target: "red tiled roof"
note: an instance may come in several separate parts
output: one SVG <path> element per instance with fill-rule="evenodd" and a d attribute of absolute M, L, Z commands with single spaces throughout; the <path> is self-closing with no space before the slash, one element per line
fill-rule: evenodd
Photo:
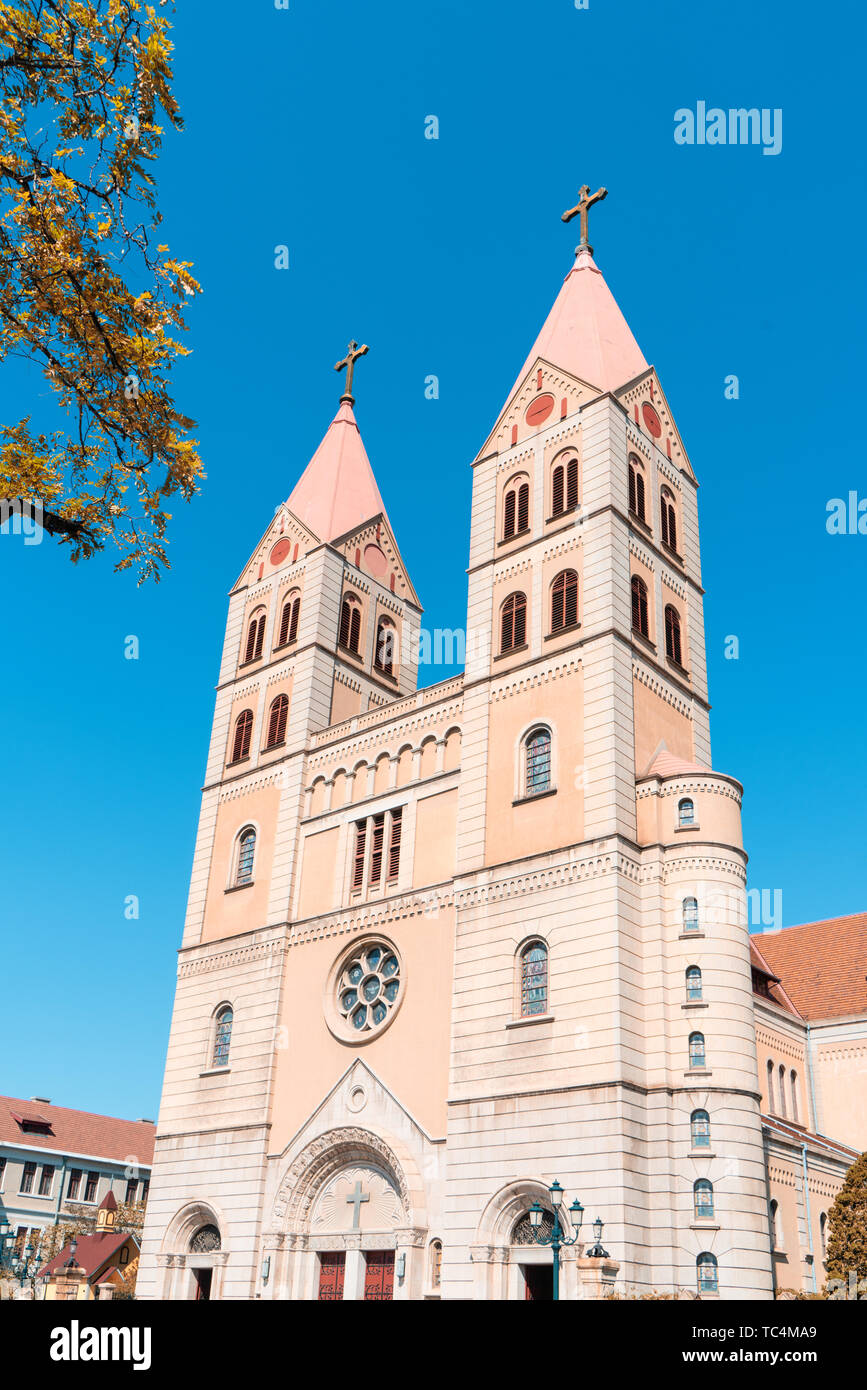
<path fill-rule="evenodd" d="M 100 1271 L 102 1267 L 130 1238 L 130 1232 L 103 1232 L 77 1236 L 77 1248 L 75 1254 L 75 1264 L 82 1268 L 88 1279 Z M 63 1249 L 40 1269 L 37 1277 L 53 1274 L 69 1261 L 71 1254 L 71 1244 L 67 1244 Z"/>
<path fill-rule="evenodd" d="M 712 769 L 684 759 L 663 748 L 654 756 L 645 776 L 659 776 L 664 777 L 695 773 L 707 774 Z"/>
<path fill-rule="evenodd" d="M 757 935 L 757 948 L 797 1011 L 804 1019 L 811 1020 L 867 1014 L 867 912 L 811 923 Z"/>
<path fill-rule="evenodd" d="M 148 1167 L 152 1164 L 156 1126 L 145 1122 L 118 1119 L 43 1103 L 39 1105 L 38 1116 L 50 1126 L 50 1132 L 39 1132 L 23 1129 L 15 1117 L 35 1118 L 36 1113 L 30 1103 L 16 1098 L 0 1097 L 0 1142 L 23 1145 L 31 1148 L 122 1161 L 134 1161 L 141 1166 Z"/>
<path fill-rule="evenodd" d="M 807 1143 L 808 1147 L 822 1147 L 836 1157 L 852 1161 L 858 1158 L 859 1151 L 823 1135 L 819 1135 L 787 1122 L 776 1116 L 762 1114 L 761 1119 L 765 1128 L 776 1131 L 784 1138 L 792 1140 L 799 1144 Z"/>
<path fill-rule="evenodd" d="M 750 936 L 750 944 L 751 966 L 767 978 L 769 996 L 771 1000 L 797 1017 L 802 1017 L 777 976 L 757 946 L 755 936 Z"/>

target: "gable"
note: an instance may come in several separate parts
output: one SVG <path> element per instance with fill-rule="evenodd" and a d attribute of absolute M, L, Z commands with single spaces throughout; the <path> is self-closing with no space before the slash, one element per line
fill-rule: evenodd
<path fill-rule="evenodd" d="M 511 448 L 536 435 L 540 429 L 549 427 L 573 414 L 584 404 L 600 394 L 598 388 L 567 373 L 541 358 L 537 358 L 507 403 L 490 435 L 477 455 L 477 459 Z"/>
<path fill-rule="evenodd" d="M 399 552 L 395 538 L 383 513 L 331 543 L 341 552 L 347 561 L 378 584 L 421 609 L 420 603 Z"/>
<path fill-rule="evenodd" d="M 646 372 L 615 392 L 615 397 L 624 405 L 637 428 L 663 451 L 673 463 L 685 473 L 693 483 L 697 480 L 654 368 L 650 367 Z"/>
<path fill-rule="evenodd" d="M 244 568 L 231 592 L 252 585 L 282 569 L 288 569 L 322 542 L 295 517 L 285 504 L 278 511 Z"/>

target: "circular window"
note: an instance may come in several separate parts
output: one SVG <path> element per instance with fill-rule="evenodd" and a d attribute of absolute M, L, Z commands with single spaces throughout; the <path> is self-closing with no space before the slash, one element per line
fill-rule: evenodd
<path fill-rule="evenodd" d="M 391 943 L 381 937 L 356 945 L 341 957 L 332 973 L 329 992 L 329 1014 L 333 1030 L 349 1041 L 364 1042 L 389 1024 L 401 1002 L 404 989 L 400 957 Z"/>
<path fill-rule="evenodd" d="M 278 565 L 282 563 L 289 554 L 292 548 L 292 542 L 287 538 L 283 538 L 275 543 L 270 552 L 269 559 L 271 564 Z"/>

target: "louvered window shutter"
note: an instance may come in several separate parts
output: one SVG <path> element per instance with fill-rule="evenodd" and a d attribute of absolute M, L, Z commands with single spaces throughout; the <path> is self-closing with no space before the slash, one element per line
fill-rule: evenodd
<path fill-rule="evenodd" d="M 359 889 L 363 886 L 366 834 L 366 821 L 356 822 L 356 834 L 353 873 L 353 889 Z"/>
<path fill-rule="evenodd" d="M 526 635 L 526 597 L 522 594 L 515 599 L 514 624 L 513 645 L 518 648 L 524 644 Z"/>
<path fill-rule="evenodd" d="M 371 845 L 370 884 L 377 885 L 381 882 L 382 875 L 384 838 L 384 812 L 373 817 L 373 832 Z"/>
<path fill-rule="evenodd" d="M 552 484 L 552 514 L 556 516 L 562 513 L 564 509 L 564 471 L 562 465 L 558 465 L 554 470 Z"/>
<path fill-rule="evenodd" d="M 566 507 L 570 510 L 578 506 L 578 463 L 577 459 L 572 459 L 568 462 L 567 471 Z"/>
<path fill-rule="evenodd" d="M 504 508 L 504 540 L 513 536 L 515 532 L 515 506 L 516 500 L 514 490 L 510 490 L 506 493 Z"/>
<path fill-rule="evenodd" d="M 402 822 L 402 807 L 391 812 L 390 838 L 388 860 L 388 869 L 387 876 L 389 881 L 397 880 L 399 874 L 400 854 Z"/>
<path fill-rule="evenodd" d="M 518 491 L 517 528 L 518 532 L 524 531 L 528 527 L 529 521 L 529 485 L 526 483 L 522 483 Z"/>
<path fill-rule="evenodd" d="M 339 644 L 344 647 L 348 647 L 350 637 L 351 615 L 351 610 L 352 606 L 348 600 L 344 600 L 341 610 L 341 616 L 339 632 Z"/>
<path fill-rule="evenodd" d="M 300 614 L 300 597 L 296 597 L 292 604 L 288 638 L 290 643 L 294 642 L 297 638 L 298 629 Z"/>

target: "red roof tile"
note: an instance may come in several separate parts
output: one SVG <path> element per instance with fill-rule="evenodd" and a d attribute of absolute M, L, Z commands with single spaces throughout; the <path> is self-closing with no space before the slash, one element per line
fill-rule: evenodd
<path fill-rule="evenodd" d="M 800 1015 L 808 1020 L 867 1014 L 867 912 L 758 934 L 756 947 Z"/>
<path fill-rule="evenodd" d="M 84 1270 L 85 1276 L 89 1278 L 100 1271 L 102 1267 L 130 1238 L 130 1232 L 103 1232 L 77 1236 L 77 1248 L 75 1254 L 75 1264 Z M 68 1244 L 40 1269 L 37 1277 L 49 1275 L 57 1271 L 70 1260 L 72 1244 Z"/>
<path fill-rule="evenodd" d="M 36 1113 L 28 1102 L 16 1098 L 0 1097 L 0 1142 L 76 1155 L 115 1160 L 122 1162 L 133 1161 L 146 1168 L 152 1164 L 156 1127 L 148 1122 L 123 1120 L 41 1103 L 37 1115 L 51 1127 L 48 1133 L 24 1129 L 15 1116 L 35 1117 Z"/>

